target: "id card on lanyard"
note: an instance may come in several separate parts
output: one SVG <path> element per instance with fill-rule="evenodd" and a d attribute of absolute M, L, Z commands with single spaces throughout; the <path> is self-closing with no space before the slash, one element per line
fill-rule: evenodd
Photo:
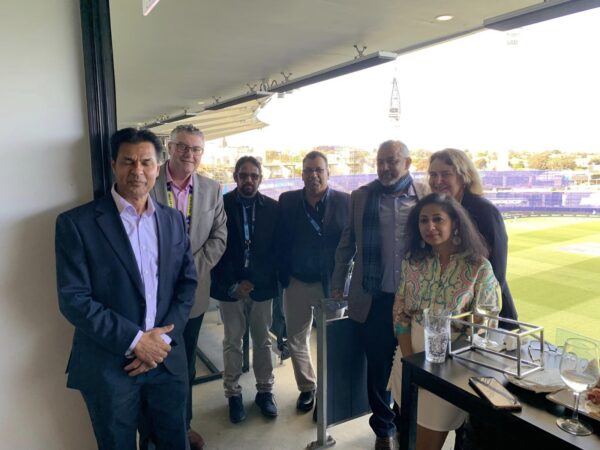
<path fill-rule="evenodd" d="M 304 211 L 305 213 L 309 222 L 315 230 L 318 236 L 322 238 L 322 228 L 320 224 L 315 220 L 309 212 L 307 206 L 307 202 L 305 198 L 303 198 L 303 202 L 302 200 Z M 324 206 L 326 202 L 329 195 L 329 189 L 327 189 L 327 191 L 322 201 L 322 202 Z"/>
<path fill-rule="evenodd" d="M 186 227 L 189 234 L 191 224 L 191 220 L 193 200 L 193 187 L 190 183 L 188 187 L 187 208 L 186 209 L 187 212 L 186 217 Z M 172 208 L 176 208 L 175 203 L 175 198 L 173 192 L 172 186 L 172 182 L 170 180 L 167 184 L 167 200 L 168 206 Z"/>
<path fill-rule="evenodd" d="M 255 203 L 253 203 L 252 206 L 251 224 L 249 221 L 248 214 L 246 206 L 242 204 L 243 221 L 244 235 L 244 242 L 245 246 L 244 251 L 244 269 L 249 269 L 250 263 L 250 248 L 252 235 L 254 230 L 255 222 Z"/>

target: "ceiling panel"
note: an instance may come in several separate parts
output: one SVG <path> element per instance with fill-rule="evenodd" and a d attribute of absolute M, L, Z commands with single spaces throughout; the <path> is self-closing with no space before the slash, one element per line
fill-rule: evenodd
<path fill-rule="evenodd" d="M 141 15 L 141 0 L 112 0 L 111 15 L 119 126 L 133 126 L 154 122 L 157 117 L 180 114 L 186 109 L 191 112 L 201 111 L 218 97 L 222 100 L 248 92 L 250 88 L 258 89 L 261 82 L 283 81 L 282 72 L 291 73 L 291 79 L 351 60 L 358 54 L 352 45 L 367 46 L 365 54 L 381 50 L 401 52 L 481 28 L 484 19 L 528 6 L 540 2 L 529 0 L 352 0 L 304 0 L 295 2 L 283 0 L 162 0 L 147 17 Z M 455 20 L 444 22 L 435 21 L 435 17 L 443 14 L 452 14 Z"/>

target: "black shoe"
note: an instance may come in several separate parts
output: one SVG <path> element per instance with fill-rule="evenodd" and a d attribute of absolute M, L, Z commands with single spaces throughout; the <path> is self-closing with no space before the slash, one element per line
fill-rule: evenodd
<path fill-rule="evenodd" d="M 315 390 L 305 392 L 301 392 L 298 398 L 296 406 L 298 410 L 305 412 L 309 411 L 313 408 L 314 404 L 315 396 Z"/>
<path fill-rule="evenodd" d="M 246 416 L 244 408 L 242 396 L 238 395 L 234 396 L 228 398 L 229 406 L 229 417 L 231 422 L 235 424 L 241 422 L 246 419 Z"/>
<path fill-rule="evenodd" d="M 255 402 L 260 408 L 261 412 L 264 416 L 272 418 L 278 415 L 277 407 L 273 393 L 267 392 L 260 393 L 260 392 L 256 394 Z"/>

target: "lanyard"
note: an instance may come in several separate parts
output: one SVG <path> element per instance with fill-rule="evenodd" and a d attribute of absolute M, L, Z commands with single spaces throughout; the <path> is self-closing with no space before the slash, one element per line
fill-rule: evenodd
<path fill-rule="evenodd" d="M 250 249 L 251 239 L 255 226 L 255 216 L 256 204 L 255 201 L 252 205 L 252 214 L 251 223 L 249 223 L 247 210 L 246 206 L 242 204 L 244 234 L 245 249 L 244 250 L 244 268 L 248 270 L 250 263 Z"/>
<path fill-rule="evenodd" d="M 310 214 L 307 207 L 307 202 L 305 198 L 303 198 L 303 203 L 304 211 L 310 223 L 320 237 L 322 236 L 322 230 L 321 226 Z M 327 191 L 321 202 L 324 206 L 329 194 L 329 189 L 327 189 Z"/>
<path fill-rule="evenodd" d="M 188 233 L 190 229 L 191 223 L 192 208 L 193 192 L 193 187 L 190 183 L 188 187 L 189 194 L 188 192 L 187 205 L 187 212 L 186 221 Z M 167 198 L 168 206 L 172 208 L 176 208 L 172 186 L 172 182 L 168 181 L 167 184 Z"/>

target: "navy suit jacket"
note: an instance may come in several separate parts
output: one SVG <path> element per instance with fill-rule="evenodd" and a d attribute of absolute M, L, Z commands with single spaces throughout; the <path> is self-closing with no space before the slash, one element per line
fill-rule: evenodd
<path fill-rule="evenodd" d="M 128 376 L 122 368 L 130 361 L 124 355 L 138 332 L 143 329 L 145 310 L 144 289 L 133 251 L 111 194 L 100 199 L 63 213 L 57 219 L 55 236 L 58 293 L 60 310 L 75 327 L 71 353 L 67 369 L 68 375 L 67 386 L 80 390 L 116 381 L 117 377 Z M 179 212 L 155 202 L 159 252 L 156 327 L 174 323 L 175 329 L 170 333 L 172 350 L 164 361 L 165 369 L 174 374 L 187 374 L 185 350 L 181 336 L 192 306 L 197 283 L 195 270 L 183 216 Z"/>

